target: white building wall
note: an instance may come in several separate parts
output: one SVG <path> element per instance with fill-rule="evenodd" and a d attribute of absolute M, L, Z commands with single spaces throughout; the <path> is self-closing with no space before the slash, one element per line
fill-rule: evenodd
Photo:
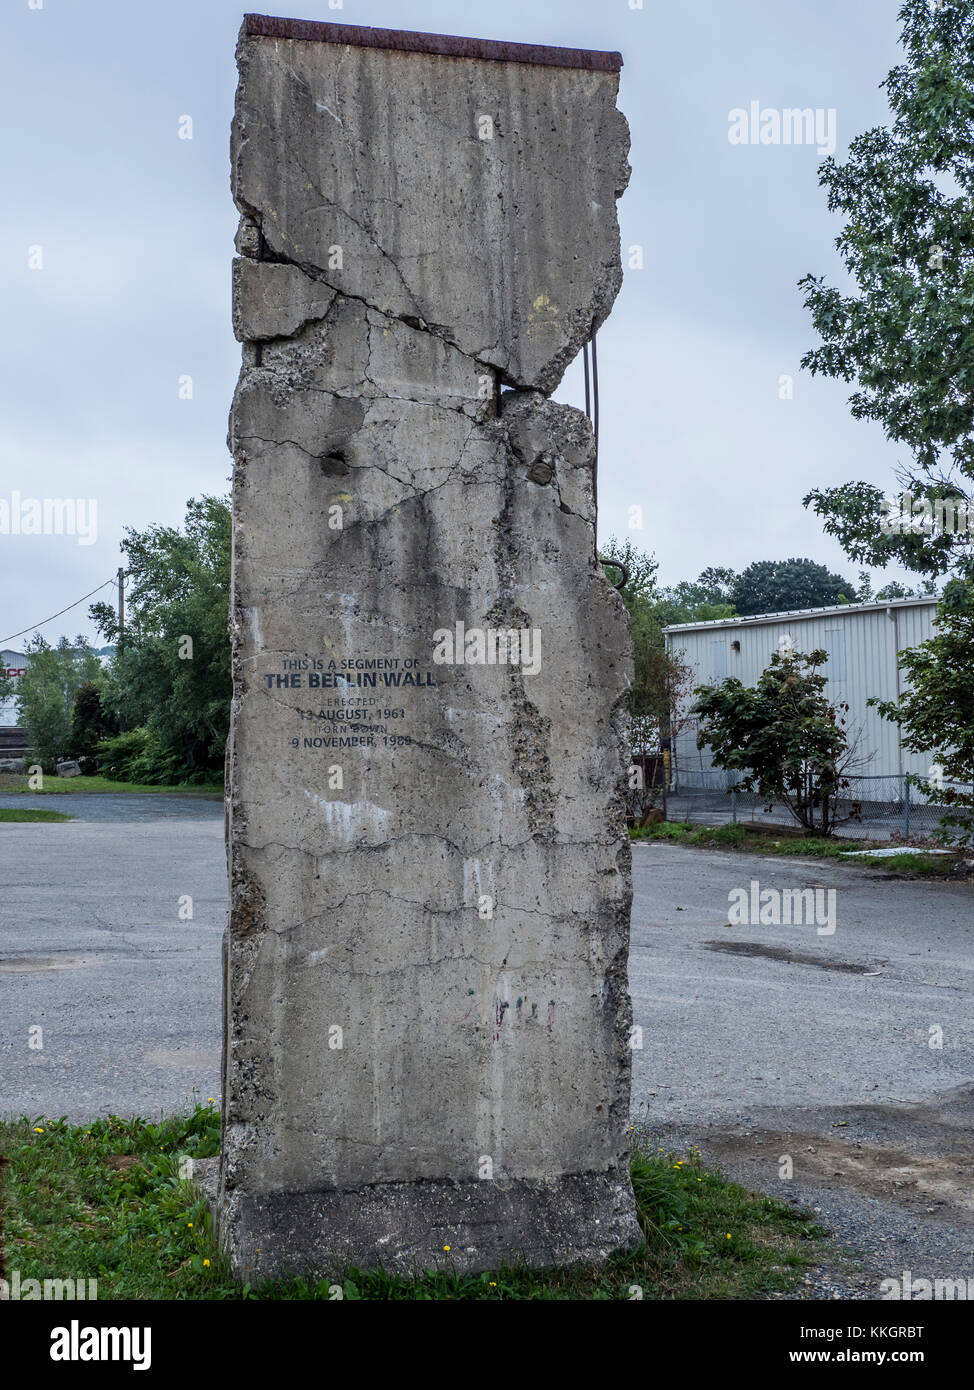
<path fill-rule="evenodd" d="M 16 682 L 17 674 L 26 668 L 27 659 L 24 653 L 4 649 L 0 654 L 0 661 L 5 674 L 12 676 Z M 0 727 L 16 727 L 18 722 L 16 699 L 12 698 L 0 699 Z"/>
<path fill-rule="evenodd" d="M 851 741 L 857 739 L 861 765 L 850 770 L 861 776 L 886 776 L 912 772 L 926 776 L 931 762 L 926 754 L 910 754 L 900 747 L 898 728 L 866 704 L 870 696 L 894 701 L 904 679 L 897 669 L 897 654 L 934 636 L 935 601 L 900 600 L 887 604 L 848 605 L 840 608 L 733 620 L 666 629 L 667 646 L 693 669 L 695 686 L 734 676 L 747 686 L 754 686 L 784 637 L 790 638 L 796 650 L 804 653 L 823 647 L 831 657 L 825 668 L 827 697 L 834 703 L 848 703 L 846 729 Z M 677 773 L 713 769 L 709 749 L 696 749 L 696 720 L 677 737 L 674 760 Z"/>

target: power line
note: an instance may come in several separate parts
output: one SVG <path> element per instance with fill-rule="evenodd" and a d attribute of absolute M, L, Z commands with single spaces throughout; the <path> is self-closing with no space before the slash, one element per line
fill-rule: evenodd
<path fill-rule="evenodd" d="M 103 588 L 116 585 L 117 579 L 114 575 L 111 579 L 100 585 L 95 589 L 70 605 L 42 622 L 31 625 L 27 628 L 4 639 L 0 639 L 0 646 L 22 635 L 35 631 L 51 622 L 58 617 L 78 606 Z"/>

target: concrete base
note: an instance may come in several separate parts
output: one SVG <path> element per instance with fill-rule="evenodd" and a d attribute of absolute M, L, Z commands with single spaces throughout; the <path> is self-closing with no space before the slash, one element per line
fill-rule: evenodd
<path fill-rule="evenodd" d="M 410 1276 L 436 1267 L 462 1273 L 480 1272 L 523 1261 L 533 1267 L 601 1262 L 616 1250 L 636 1248 L 643 1237 L 634 1213 L 630 1182 L 612 1174 L 583 1174 L 544 1180 L 390 1183 L 339 1191 L 226 1196 L 220 1236 L 241 1279 L 248 1282 L 297 1274 L 316 1280 L 336 1277 L 345 1267 L 376 1268 L 376 1251 L 386 1272 Z M 211 1174 L 201 1183 L 212 1197 Z"/>

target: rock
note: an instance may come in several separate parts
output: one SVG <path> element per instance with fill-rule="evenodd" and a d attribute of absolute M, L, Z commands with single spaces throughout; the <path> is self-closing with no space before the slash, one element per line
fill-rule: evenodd
<path fill-rule="evenodd" d="M 4 759 L 0 759 L 0 773 L 10 774 L 23 772 L 26 768 L 26 759 L 22 758 L 8 758 Z"/>
<path fill-rule="evenodd" d="M 66 760 L 56 763 L 56 770 L 58 777 L 69 778 L 82 775 L 82 770 L 80 765 L 77 761 L 71 760 Z"/>

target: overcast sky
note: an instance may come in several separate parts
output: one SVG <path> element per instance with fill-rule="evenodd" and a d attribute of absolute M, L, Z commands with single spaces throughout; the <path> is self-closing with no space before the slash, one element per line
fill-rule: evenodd
<path fill-rule="evenodd" d="M 857 570 L 800 502 L 807 489 L 863 477 L 887 488 L 900 454 L 876 425 L 851 420 L 845 386 L 799 372 L 800 357 L 816 341 L 795 283 L 808 271 L 842 282 L 833 242 L 840 223 L 826 211 L 816 145 L 731 144 L 729 113 L 738 107 L 834 109 L 838 157 L 856 134 L 887 119 L 880 81 L 897 59 L 897 0 L 695 0 L 691 3 L 625 0 L 493 0 L 489 6 L 449 0 L 343 0 L 342 6 L 287 0 L 282 12 L 293 17 L 621 51 L 624 57 L 619 103 L 631 124 L 633 176 L 620 207 L 624 264 L 632 246 L 642 247 L 643 269 L 632 269 L 599 340 L 601 400 L 600 537 L 627 536 L 657 555 L 663 584 L 694 578 L 703 567 L 807 555 L 854 579 Z M 229 133 L 236 77 L 233 49 L 244 9 L 225 0 L 4 0 L 0 85 L 4 133 L 0 169 L 0 301 L 3 307 L 0 499 L 85 498 L 97 503 L 97 537 L 0 535 L 0 641 L 48 617 L 114 574 L 124 527 L 180 523 L 188 497 L 228 489 L 227 417 L 241 353 L 230 328 L 230 268 L 237 217 L 229 191 Z M 94 637 L 85 604 L 42 628 L 48 640 L 80 631 Z M 576 362 L 555 395 L 581 405 L 581 369 Z M 180 377 L 192 376 L 193 399 L 179 399 Z M 181 117 L 192 117 L 193 139 L 179 139 Z M 632 507 L 643 507 L 643 529 L 629 529 Z M 783 376 L 794 377 L 793 399 L 780 399 Z"/>

